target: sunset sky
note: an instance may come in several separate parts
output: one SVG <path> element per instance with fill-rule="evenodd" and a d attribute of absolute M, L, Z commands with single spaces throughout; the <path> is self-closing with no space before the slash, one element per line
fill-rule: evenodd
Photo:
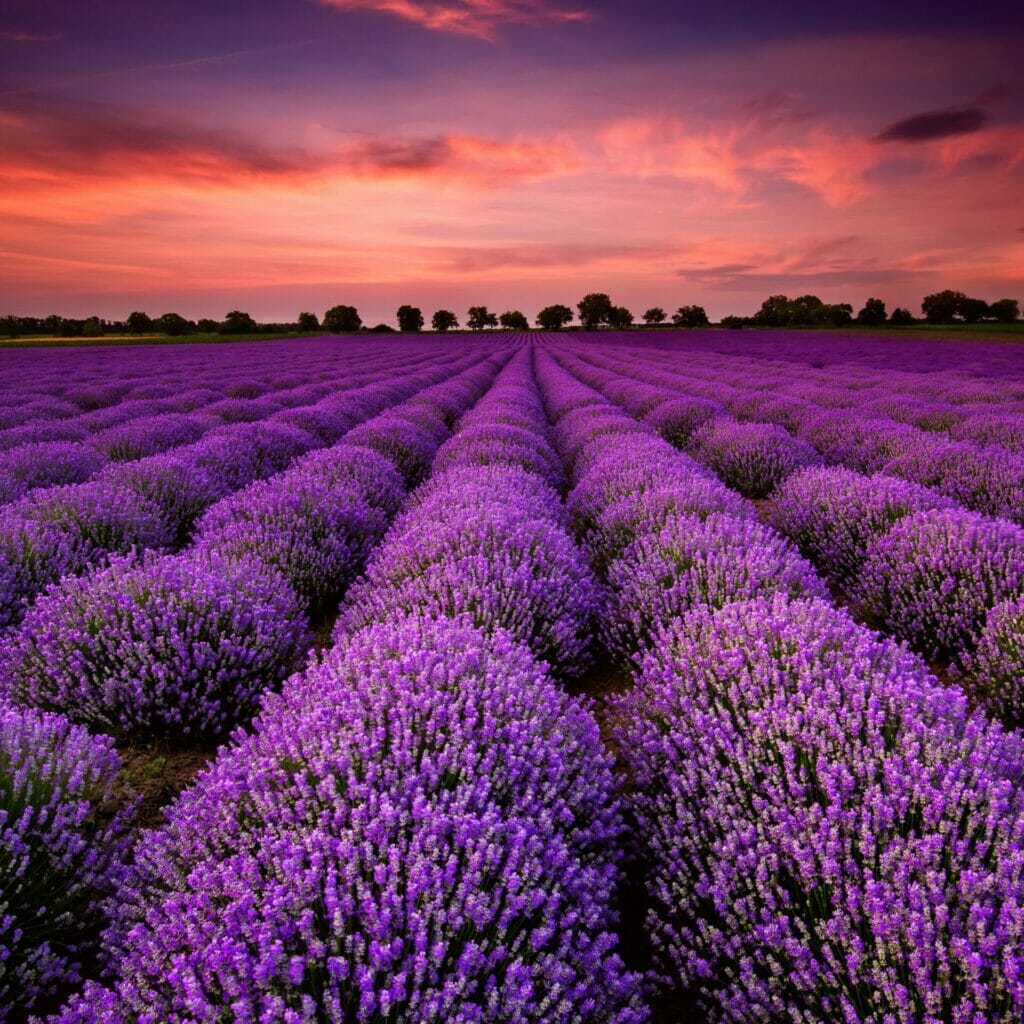
<path fill-rule="evenodd" d="M 870 294 L 919 311 L 921 295 L 948 286 L 989 299 L 1024 295 L 1024 3 L 633 2 L 575 3 L 571 0 L 103 0 L 4 0 L 0 14 L 0 314 L 125 317 L 132 309 L 219 317 L 235 307 L 272 320 L 341 303 L 358 305 L 365 321 L 392 320 L 400 302 L 464 312 L 470 303 L 527 312 L 599 289 L 638 313 L 650 305 L 704 304 L 712 316 L 752 312 L 769 292 L 811 293 L 860 305 Z"/>

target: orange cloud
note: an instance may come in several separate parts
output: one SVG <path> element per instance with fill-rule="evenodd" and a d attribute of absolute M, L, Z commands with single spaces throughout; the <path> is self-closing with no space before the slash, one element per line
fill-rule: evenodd
<path fill-rule="evenodd" d="M 431 30 L 469 36 L 488 41 L 494 41 L 499 27 L 506 24 L 539 24 L 545 22 L 580 22 L 588 19 L 590 15 L 585 11 L 553 7 L 543 0 L 447 0 L 440 2 L 417 0 L 321 0 L 325 5 L 346 11 L 366 10 L 392 15 Z"/>

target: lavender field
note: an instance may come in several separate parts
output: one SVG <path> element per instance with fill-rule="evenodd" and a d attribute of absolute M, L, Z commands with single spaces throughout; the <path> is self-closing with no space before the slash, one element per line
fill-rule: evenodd
<path fill-rule="evenodd" d="M 0 351 L 0 1023 L 497 1024 L 501 1023 L 1008 1024 L 1024 1019 L 1024 366 L 1016 345 L 772 332 L 656 331 L 329 338 L 227 345 Z"/>

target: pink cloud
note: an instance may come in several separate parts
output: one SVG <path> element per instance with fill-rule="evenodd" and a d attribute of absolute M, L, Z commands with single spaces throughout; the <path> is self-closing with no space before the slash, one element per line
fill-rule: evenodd
<path fill-rule="evenodd" d="M 544 0 L 439 0 L 338 0 L 320 0 L 326 5 L 344 11 L 371 11 L 391 15 L 432 30 L 474 37 L 487 41 L 494 41 L 499 27 L 508 24 L 539 24 L 545 22 L 578 22 L 586 20 L 591 16 L 586 11 L 553 7 Z"/>
<path fill-rule="evenodd" d="M 47 42 L 52 41 L 60 37 L 59 33 L 42 33 L 24 30 L 8 29 L 0 29 L 0 40 L 8 42 L 19 43 Z"/>

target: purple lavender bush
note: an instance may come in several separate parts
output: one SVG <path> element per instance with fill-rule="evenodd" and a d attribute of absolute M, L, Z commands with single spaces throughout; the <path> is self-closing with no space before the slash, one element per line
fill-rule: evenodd
<path fill-rule="evenodd" d="M 398 522 L 364 577 L 350 589 L 335 635 L 339 638 L 368 624 L 386 621 L 397 613 L 418 613 L 447 617 L 468 616 L 478 627 L 507 630 L 562 676 L 576 676 L 590 666 L 590 631 L 597 606 L 596 584 L 568 533 L 554 521 L 533 517 L 499 496 L 490 505 L 480 504 L 462 518 L 438 518 L 426 512 Z"/>
<path fill-rule="evenodd" d="M 725 419 L 717 419 L 709 422 L 694 433 L 689 446 L 691 453 L 707 465 L 728 485 L 747 497 L 757 499 L 766 497 L 789 476 L 801 468 L 822 463 L 821 458 L 808 444 L 793 437 L 777 424 L 755 423 L 741 423 Z"/>
<path fill-rule="evenodd" d="M 434 432 L 402 416 L 400 410 L 393 410 L 382 414 L 354 429 L 344 436 L 346 444 L 366 448 L 383 456 L 394 464 L 408 487 L 414 486 L 426 476 L 438 446 L 438 441 Z"/>
<path fill-rule="evenodd" d="M 166 548 L 172 540 L 167 524 L 156 507 L 138 493 L 107 480 L 97 479 L 81 484 L 46 488 L 28 495 L 4 509 L 8 521 L 33 523 L 61 534 L 66 553 L 65 572 L 81 573 L 110 554 L 125 554 L 134 550 Z"/>
<path fill-rule="evenodd" d="M 218 557 L 197 555 L 118 560 L 86 577 L 66 578 L 37 599 L 10 643 L 2 672 L 2 687 L 12 702 L 64 713 L 72 720 L 132 740 L 160 736 L 179 742 L 199 742 L 221 735 L 251 716 L 263 692 L 281 683 L 300 663 L 308 642 L 306 621 L 294 592 L 278 574 L 256 560 L 228 562 Z"/>
<path fill-rule="evenodd" d="M 103 471 L 99 479 L 108 481 L 117 488 L 130 490 L 156 511 L 165 525 L 169 546 L 173 550 L 182 547 L 191 534 L 197 518 L 215 501 L 221 492 L 220 486 L 207 471 L 176 452 L 153 455 L 133 462 L 112 465 Z"/>
<path fill-rule="evenodd" d="M 17 520 L 0 514 L 0 639 L 9 630 L 20 623 L 28 606 L 38 593 L 77 565 L 77 556 L 63 532 L 50 526 Z"/>
<path fill-rule="evenodd" d="M 871 543 L 884 534 L 899 520 L 915 512 L 954 507 L 951 500 L 914 483 L 883 475 L 866 476 L 840 467 L 813 467 L 791 475 L 773 494 L 769 517 L 772 526 L 795 543 L 829 579 L 848 590 L 855 584 Z"/>
<path fill-rule="evenodd" d="M 106 991 L 92 987 L 63 1014 L 61 1022 L 189 1021 L 231 1019 L 260 1021 L 452 1024 L 641 1022 L 635 978 L 625 973 L 615 952 L 610 899 L 617 882 L 616 854 L 621 828 L 610 764 L 589 711 L 557 689 L 527 653 L 503 634 L 486 636 L 462 623 L 415 619 L 379 624 L 347 641 L 268 703 L 254 733 L 225 751 L 169 811 L 167 824 L 138 844 L 135 880 L 126 886 L 112 942 L 118 950 L 116 978 Z"/>
<path fill-rule="evenodd" d="M 792 597 L 825 597 L 828 593 L 812 567 L 789 542 L 757 522 L 714 513 L 703 520 L 693 515 L 667 519 L 661 528 L 640 535 L 607 569 L 607 601 L 603 612 L 602 639 L 614 657 L 628 664 L 635 653 L 647 647 L 659 631 L 695 607 L 716 607 L 766 594 L 780 593 Z"/>
<path fill-rule="evenodd" d="M 734 1022 L 789 1020 L 927 1024 L 961 1021 L 1012 1024 L 1024 1015 L 1024 924 L 1020 896 L 1024 882 L 1024 813 L 1021 796 L 1021 740 L 970 714 L 961 691 L 943 688 L 913 656 L 822 603 L 773 597 L 690 614 L 657 642 L 643 661 L 637 688 L 619 702 L 620 736 L 634 786 L 629 795 L 650 866 L 648 922 L 665 984 L 693 986 L 711 1019 Z"/>
<path fill-rule="evenodd" d="M 884 630 L 907 641 L 925 657 L 954 659 L 974 646 L 989 609 L 999 602 L 1024 593 L 1024 530 L 1015 524 L 960 510 L 923 511 L 902 519 L 871 545 L 853 596 L 861 609 Z"/>
<path fill-rule="evenodd" d="M 1017 598 L 997 605 L 989 611 L 976 648 L 967 661 L 967 668 L 974 686 L 989 708 L 1013 728 L 1024 728 L 1024 600 Z"/>
<path fill-rule="evenodd" d="M 120 761 L 109 738 L 92 736 L 62 717 L 33 710 L 18 710 L 0 702 L 0 1022 L 19 1020 L 62 987 L 79 982 L 84 961 L 94 953 L 96 935 L 104 920 L 103 904 L 121 881 L 127 850 L 127 813 L 110 813 Z"/>
<path fill-rule="evenodd" d="M 709 400 L 700 398 L 675 398 L 659 404 L 644 416 L 644 421 L 675 447 L 683 447 L 687 445 L 695 431 L 723 412 L 721 406 Z"/>
<path fill-rule="evenodd" d="M 216 553 L 232 562 L 256 557 L 279 572 L 311 610 L 320 610 L 339 597 L 351 579 L 361 570 L 368 555 L 386 530 L 387 518 L 379 509 L 372 508 L 357 487 L 343 483 L 329 485 L 319 475 L 289 471 L 281 478 L 259 482 L 218 503 L 206 512 L 197 526 L 196 544 L 199 549 Z"/>
<path fill-rule="evenodd" d="M 106 456 L 89 444 L 73 441 L 49 441 L 22 445 L 0 455 L 0 505 L 14 501 L 36 488 L 84 482 L 100 470 L 107 460 Z"/>
<path fill-rule="evenodd" d="M 194 442 L 210 429 L 214 420 L 208 416 L 170 413 L 156 416 L 134 419 L 99 432 L 91 438 L 91 443 L 113 461 L 124 462 L 142 458 Z"/>

